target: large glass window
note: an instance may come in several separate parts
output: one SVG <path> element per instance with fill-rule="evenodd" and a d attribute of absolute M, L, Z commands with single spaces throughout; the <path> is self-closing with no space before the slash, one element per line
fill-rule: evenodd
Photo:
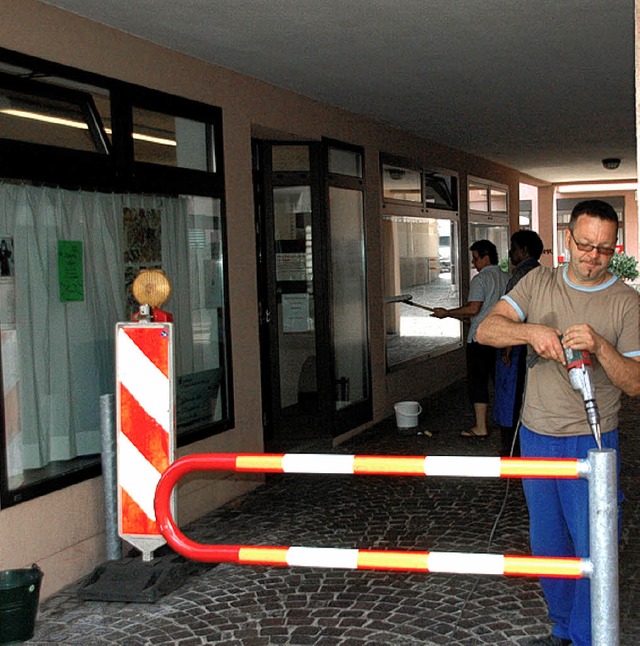
<path fill-rule="evenodd" d="M 8 53 L 10 60 L 0 62 L 0 356 L 2 393 L 0 425 L 0 505 L 8 506 L 97 475 L 100 467 L 100 396 L 114 393 L 114 339 L 116 322 L 129 320 L 138 306 L 129 289 L 140 270 L 161 268 L 172 283 L 172 296 L 161 308 L 174 314 L 178 445 L 183 445 L 229 428 L 232 423 L 226 292 L 220 109 Z M 25 110 L 14 112 L 19 102 Z"/>
<path fill-rule="evenodd" d="M 224 290 L 219 200 L 199 197 L 176 197 L 68 191 L 63 189 L 0 183 L 0 230 L 5 233 L 0 242 L 11 253 L 0 281 L 0 324 L 5 420 L 5 451 L 9 491 L 50 478 L 72 464 L 81 464 L 101 451 L 99 408 L 100 395 L 114 393 L 114 328 L 117 321 L 130 320 L 133 307 L 126 289 L 141 269 L 162 268 L 173 284 L 172 296 L 163 308 L 175 314 L 178 435 L 198 425 L 209 425 L 228 414 L 224 372 Z"/>
<path fill-rule="evenodd" d="M 387 304 L 385 309 L 387 365 L 391 367 L 422 355 L 432 355 L 461 346 L 462 323 L 454 319 L 435 319 L 425 307 L 442 307 L 451 308 L 460 306 L 460 296 L 458 286 L 458 226 L 457 217 L 424 218 L 400 216 L 385 216 L 383 222 L 385 246 L 385 296 Z M 399 296 L 406 296 L 411 304 L 396 301 Z"/>
<path fill-rule="evenodd" d="M 454 175 L 425 169 L 412 169 L 413 164 L 385 156 L 381 163 L 383 190 L 383 228 L 385 275 L 385 314 L 387 367 L 391 368 L 416 358 L 438 354 L 460 347 L 462 340 L 462 324 L 454 319 L 434 319 L 429 309 L 437 306 L 452 308 L 460 306 L 459 275 L 459 245 L 458 180 Z"/>

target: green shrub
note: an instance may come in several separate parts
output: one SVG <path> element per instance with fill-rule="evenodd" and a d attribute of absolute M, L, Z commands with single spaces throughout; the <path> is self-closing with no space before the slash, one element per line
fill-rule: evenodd
<path fill-rule="evenodd" d="M 635 280 L 640 274 L 637 268 L 638 261 L 635 258 L 624 253 L 615 253 L 612 257 L 609 266 L 609 271 L 623 280 L 628 281 Z"/>

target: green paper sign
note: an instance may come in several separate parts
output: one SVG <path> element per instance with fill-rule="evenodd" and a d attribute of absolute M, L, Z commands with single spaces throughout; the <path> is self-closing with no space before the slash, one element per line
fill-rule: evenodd
<path fill-rule="evenodd" d="M 60 299 L 62 302 L 71 301 L 84 301 L 83 271 L 83 250 L 81 241 L 58 240 L 58 275 Z"/>

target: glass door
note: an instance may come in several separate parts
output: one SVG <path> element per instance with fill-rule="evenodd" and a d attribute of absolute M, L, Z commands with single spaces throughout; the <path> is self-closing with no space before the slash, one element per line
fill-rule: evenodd
<path fill-rule="evenodd" d="M 314 287 L 314 229 L 319 203 L 317 167 L 312 158 L 311 147 L 306 144 L 285 144 L 254 142 L 254 183 L 256 211 L 263 415 L 266 450 L 288 450 L 324 436 L 318 421 L 319 401 L 317 354 L 316 291 Z"/>
<path fill-rule="evenodd" d="M 334 435 L 358 424 L 363 400 L 371 408 L 370 397 L 365 277 L 362 177 L 356 180 L 357 186 L 349 186 L 355 178 L 328 175 L 327 148 L 318 143 L 255 142 L 254 161 L 256 205 L 263 414 L 266 450 L 273 451 L 300 449 L 319 443 L 329 445 Z M 347 161 L 338 156 L 338 164 Z"/>

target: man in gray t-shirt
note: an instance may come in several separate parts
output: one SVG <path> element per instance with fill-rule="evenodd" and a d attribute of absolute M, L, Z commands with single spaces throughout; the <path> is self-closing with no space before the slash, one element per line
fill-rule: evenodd
<path fill-rule="evenodd" d="M 496 347 L 527 343 L 539 358 L 527 368 L 527 381 L 520 433 L 521 455 L 527 458 L 585 459 L 597 446 L 589 424 L 582 395 L 574 389 L 567 371 L 565 349 L 590 353 L 593 366 L 592 374 L 602 433 L 599 439 L 604 450 L 614 450 L 620 468 L 618 417 L 622 391 L 632 397 L 640 397 L 640 296 L 609 271 L 609 263 L 616 250 L 619 232 L 618 214 L 610 204 L 601 200 L 586 200 L 575 204 L 563 239 L 570 255 L 568 265 L 551 270 L 541 267 L 529 273 L 498 303 L 479 328 L 478 338 Z M 524 478 L 523 486 L 529 513 L 531 547 L 533 556 L 555 556 L 588 558 L 590 553 L 589 510 L 589 489 L 585 482 L 570 479 Z M 589 580 L 541 576 L 540 581 L 554 626 L 551 634 L 529 641 L 530 646 L 592 646 Z"/>
<path fill-rule="evenodd" d="M 488 435 L 487 422 L 487 412 L 489 397 L 489 382 L 493 375 L 495 363 L 495 352 L 494 348 L 477 343 L 476 336 L 478 326 L 504 293 L 509 276 L 499 268 L 497 250 L 494 244 L 488 240 L 478 240 L 471 245 L 472 263 L 478 274 L 472 278 L 466 305 L 453 309 L 435 308 L 433 316 L 440 319 L 449 317 L 470 320 L 470 327 L 467 339 L 466 350 L 468 393 L 475 412 L 475 425 L 470 429 L 462 432 L 461 436 L 484 438 Z"/>

